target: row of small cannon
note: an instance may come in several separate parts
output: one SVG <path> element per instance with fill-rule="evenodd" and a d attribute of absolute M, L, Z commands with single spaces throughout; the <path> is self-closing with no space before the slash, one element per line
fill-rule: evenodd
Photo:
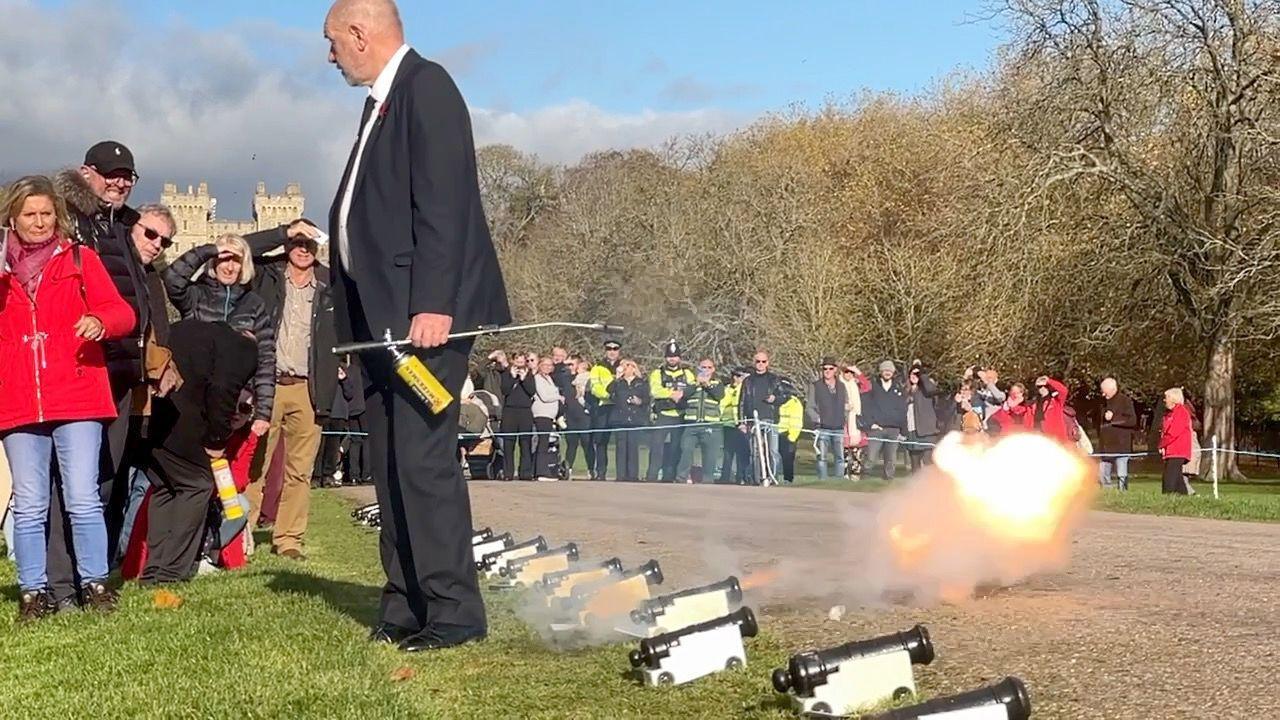
<path fill-rule="evenodd" d="M 496 534 L 488 527 L 472 535 L 473 555 L 478 570 L 503 588 L 524 588 L 552 619 L 550 631 L 563 634 L 588 633 L 599 638 L 602 632 L 642 638 L 628 656 L 633 671 L 647 686 L 681 685 L 720 671 L 746 667 L 745 638 L 757 635 L 758 623 L 750 607 L 740 607 L 744 595 L 736 577 L 663 595 L 653 595 L 653 588 L 665 582 L 659 563 L 653 559 L 627 572 L 619 558 L 584 563 L 574 542 L 550 549 L 542 536 L 518 543 L 509 533 Z M 913 665 L 931 663 L 936 654 L 927 629 L 919 625 L 910 630 L 794 655 L 771 675 L 775 691 L 789 696 L 797 713 L 815 717 L 841 717 L 916 694 Z M 887 720 L 1026 720 L 1030 715 L 1030 700 L 1023 682 L 1011 676 L 994 685 L 864 717 Z"/>

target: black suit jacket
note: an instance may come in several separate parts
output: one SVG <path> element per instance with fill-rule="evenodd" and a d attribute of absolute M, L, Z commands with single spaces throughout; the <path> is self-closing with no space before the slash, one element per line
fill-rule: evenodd
<path fill-rule="evenodd" d="M 506 290 L 481 203 L 471 125 L 466 104 L 447 71 L 410 50 L 404 58 L 367 140 L 352 193 L 346 233 L 353 268 L 342 267 L 341 252 L 334 252 L 334 301 L 338 310 L 338 341 L 379 339 L 387 328 L 397 338 L 406 338 L 412 314 L 433 313 L 452 315 L 454 332 L 511 322 Z M 338 238 L 339 212 L 348 179 L 345 175 L 330 210 L 331 237 Z"/>

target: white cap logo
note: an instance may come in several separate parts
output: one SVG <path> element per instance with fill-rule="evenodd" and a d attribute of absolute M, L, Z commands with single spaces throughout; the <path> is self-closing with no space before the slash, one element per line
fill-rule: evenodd
<path fill-rule="evenodd" d="M 120 148 L 118 147 L 114 148 L 114 150 L 115 156 L 120 156 L 122 153 Z"/>

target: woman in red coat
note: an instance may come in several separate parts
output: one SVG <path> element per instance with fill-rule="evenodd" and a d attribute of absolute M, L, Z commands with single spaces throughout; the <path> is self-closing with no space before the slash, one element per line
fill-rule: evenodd
<path fill-rule="evenodd" d="M 1038 395 L 1034 408 L 1034 427 L 1041 432 L 1066 444 L 1075 446 L 1076 441 L 1073 437 L 1066 418 L 1066 403 L 1069 393 L 1068 388 L 1061 382 L 1047 376 L 1040 376 L 1035 383 Z"/>
<path fill-rule="evenodd" d="M 50 614 L 55 609 L 47 586 L 45 529 L 51 496 L 51 462 L 56 452 L 65 507 L 70 520 L 83 607 L 111 610 L 117 598 L 105 585 L 108 571 L 106 531 L 98 484 L 102 423 L 116 415 L 100 340 L 124 337 L 137 322 L 133 309 L 121 298 L 96 253 L 68 242 L 71 227 L 65 204 L 48 178 L 33 175 L 14 182 L 0 211 L 4 245 L 0 275 L 0 432 L 13 476 L 14 542 L 20 592 L 19 620 L 31 620 Z"/>
<path fill-rule="evenodd" d="M 1022 383 L 1014 383 L 1010 388 L 1005 401 L 1001 406 L 988 420 L 988 431 L 994 435 L 1034 429 L 1034 406 L 1025 402 L 1026 388 Z"/>
<path fill-rule="evenodd" d="M 1187 494 L 1187 486 L 1183 479 L 1182 468 L 1191 459 L 1193 451 L 1193 424 L 1191 415 L 1185 404 L 1184 394 L 1180 388 L 1171 388 L 1164 393 L 1164 401 L 1167 411 L 1163 419 L 1161 438 L 1159 448 L 1164 461 L 1162 488 L 1163 494 Z"/>

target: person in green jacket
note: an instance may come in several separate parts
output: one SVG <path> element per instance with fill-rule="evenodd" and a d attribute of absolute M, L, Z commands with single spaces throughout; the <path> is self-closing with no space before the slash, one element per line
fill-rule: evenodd
<path fill-rule="evenodd" d="M 795 469 L 796 444 L 803 428 L 804 406 L 797 393 L 791 385 L 790 398 L 779 407 L 779 450 L 781 458 L 783 480 L 789 484 L 794 481 Z"/>
<path fill-rule="evenodd" d="M 649 374 L 649 385 L 655 429 L 652 434 L 649 450 L 649 462 L 646 473 L 646 482 L 658 482 L 660 469 L 662 482 L 675 482 L 683 431 L 682 427 L 688 392 L 697 382 L 693 372 L 681 363 L 681 349 L 673 339 L 667 345 L 665 351 L 666 363 Z"/>
<path fill-rule="evenodd" d="M 719 465 L 723 432 L 721 425 L 721 407 L 725 394 L 725 387 L 716 377 L 716 366 L 711 359 L 705 358 L 698 362 L 695 383 L 687 392 L 684 415 L 686 426 L 683 430 L 680 446 L 680 454 L 676 476 L 677 482 L 686 483 L 691 482 L 691 471 L 695 448 L 700 452 L 703 482 L 711 482 L 720 469 Z"/>
<path fill-rule="evenodd" d="M 610 339 L 604 345 L 605 359 L 591 368 L 589 375 L 586 394 L 587 411 L 590 417 L 591 438 L 594 448 L 594 466 L 589 468 L 589 479 L 602 481 L 606 479 L 609 464 L 608 449 L 613 423 L 614 400 L 610 393 L 610 386 L 616 378 L 621 356 L 621 343 Z"/>

